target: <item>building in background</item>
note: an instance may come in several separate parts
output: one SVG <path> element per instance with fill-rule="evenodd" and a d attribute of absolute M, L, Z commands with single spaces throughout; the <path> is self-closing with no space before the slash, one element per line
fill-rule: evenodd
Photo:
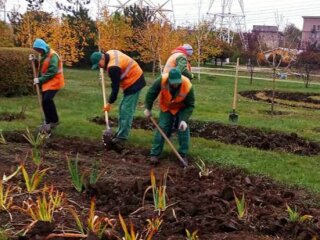
<path fill-rule="evenodd" d="M 312 45 L 316 45 L 316 47 L 320 47 L 320 16 L 303 16 L 303 25 L 301 43 L 301 47 L 302 49 L 306 49 L 310 44 Z"/>
<path fill-rule="evenodd" d="M 279 30 L 277 26 L 257 25 L 253 25 L 252 33 L 256 35 L 259 42 L 260 46 L 263 50 L 267 50 L 272 49 L 279 47 L 283 45 L 283 39 L 284 39 L 283 35 Z"/>

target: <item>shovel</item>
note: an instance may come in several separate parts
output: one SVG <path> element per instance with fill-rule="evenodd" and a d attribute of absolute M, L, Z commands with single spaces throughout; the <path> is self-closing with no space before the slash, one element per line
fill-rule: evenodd
<path fill-rule="evenodd" d="M 42 105 L 42 97 L 41 97 L 39 84 L 35 84 L 36 88 L 37 95 L 40 111 L 41 115 L 41 119 L 44 124 L 41 126 L 39 130 L 41 133 L 46 132 L 50 132 L 51 129 L 49 124 L 45 124 L 45 118 Z M 29 54 L 29 60 L 30 60 L 32 65 L 33 73 L 34 78 L 38 78 L 38 72 L 36 68 L 35 63 L 36 58 L 33 54 Z"/>
<path fill-rule="evenodd" d="M 173 151 L 185 168 L 189 166 L 188 165 L 178 152 L 173 145 L 170 140 L 159 126 L 152 116 L 150 116 L 150 119 L 155 126 L 158 130 L 162 136 L 166 141 L 169 145 Z"/>
<path fill-rule="evenodd" d="M 103 132 L 103 134 L 102 136 L 104 145 L 106 146 L 110 145 L 112 138 L 112 129 L 110 128 L 108 116 L 108 112 L 106 111 L 104 111 L 105 115 L 106 128 Z M 105 89 L 104 68 L 100 68 L 100 73 L 102 85 L 103 99 L 104 105 L 105 107 L 107 103 Z"/>
<path fill-rule="evenodd" d="M 235 76 L 234 87 L 234 93 L 233 100 L 232 111 L 229 115 L 229 121 L 231 121 L 233 123 L 237 123 L 238 121 L 238 114 L 236 113 L 236 109 L 237 93 L 238 76 L 239 62 L 239 58 L 237 58 L 236 72 Z"/>

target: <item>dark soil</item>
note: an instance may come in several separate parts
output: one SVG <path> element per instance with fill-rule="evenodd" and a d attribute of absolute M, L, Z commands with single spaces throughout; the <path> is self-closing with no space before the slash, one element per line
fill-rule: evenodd
<path fill-rule="evenodd" d="M 291 134 L 273 131 L 267 132 L 260 129 L 250 128 L 233 125 L 229 125 L 213 122 L 208 122 L 191 120 L 189 123 L 191 134 L 191 136 L 204 138 L 206 139 L 219 141 L 228 144 L 234 144 L 252 148 L 253 147 L 264 150 L 279 151 L 308 156 L 320 154 L 320 143 L 307 140 L 300 137 L 295 133 L 291 133 Z M 133 128 L 149 130 L 153 130 L 153 124 L 145 118 L 138 117 L 133 120 Z M 103 117 L 95 117 L 89 120 L 99 124 L 105 124 Z M 111 119 L 112 126 L 116 126 L 118 122 L 114 119 Z"/>
<path fill-rule="evenodd" d="M 26 118 L 24 111 L 22 111 L 18 113 L 6 112 L 1 112 L 0 115 L 0 121 L 10 121 L 24 119 Z"/>
<path fill-rule="evenodd" d="M 248 175 L 245 171 L 233 168 L 229 169 L 213 166 L 209 169 L 213 172 L 207 177 L 200 178 L 198 169 L 191 166 L 186 169 L 182 169 L 177 159 L 161 159 L 161 163 L 154 170 L 158 180 L 167 169 L 169 173 L 167 184 L 167 201 L 169 206 L 166 211 L 161 213 L 163 221 L 160 230 L 153 239 L 162 240 L 178 240 L 186 239 L 185 228 L 192 232 L 198 230 L 199 239 L 204 240 L 239 239 L 243 240 L 256 239 L 264 240 L 275 239 L 299 239 L 303 240 L 320 239 L 320 209 L 319 204 L 320 196 L 309 193 L 301 189 L 292 188 L 281 185 L 265 177 Z M 152 208 L 153 203 L 151 191 L 146 194 L 145 207 L 141 209 L 144 192 L 150 184 L 150 171 L 152 167 L 148 162 L 147 154 L 148 150 L 139 149 L 128 146 L 121 154 L 111 151 L 105 151 L 101 142 L 76 138 L 63 138 L 54 136 L 48 140 L 45 146 L 45 154 L 42 168 L 51 167 L 41 186 L 53 184 L 57 188 L 66 194 L 67 200 L 61 209 L 57 210 L 54 215 L 54 224 L 44 224 L 40 222 L 34 225 L 23 239 L 44 239 L 50 231 L 58 233 L 75 229 L 75 222 L 67 209 L 70 205 L 74 206 L 83 217 L 87 216 L 91 197 L 95 195 L 97 206 L 97 215 L 116 219 L 117 223 L 113 233 L 116 237 L 104 239 L 119 239 L 123 234 L 117 217 L 120 212 L 127 222 L 131 221 L 135 227 L 136 231 L 144 236 L 147 224 L 146 220 L 158 215 Z M 27 169 L 31 170 L 35 168 L 27 154 L 31 151 L 30 147 L 18 133 L 6 133 L 7 145 L 0 145 L 0 176 L 13 172 L 21 160 L 25 160 Z M 101 161 L 102 176 L 95 185 L 91 186 L 82 193 L 78 193 L 72 186 L 67 168 L 66 155 L 73 158 L 79 153 L 80 168 L 87 171 L 95 160 Z M 0 212 L 0 228 L 10 229 L 15 232 L 30 224 L 30 219 L 20 211 L 10 210 L 13 219 L 12 223 L 7 212 Z M 21 174 L 11 179 L 11 184 L 20 187 L 20 193 L 15 194 L 13 201 L 15 205 L 21 206 L 22 202 L 30 198 L 36 199 L 37 194 L 26 195 Z M 308 214 L 313 216 L 312 221 L 300 223 L 293 223 L 288 220 L 288 214 L 286 210 L 286 204 L 298 210 L 301 215 Z M 239 197 L 244 194 L 247 207 L 247 215 L 242 221 L 237 218 L 235 202 L 233 192 Z"/>
<path fill-rule="evenodd" d="M 282 104 L 280 105 L 297 106 L 307 108 L 316 109 L 320 109 L 320 100 L 313 98 L 318 96 L 319 98 L 320 94 L 312 93 L 289 92 L 285 92 L 275 91 L 275 103 Z M 265 91 L 257 91 L 253 90 L 251 91 L 245 91 L 239 92 L 240 95 L 244 97 L 259 101 L 263 101 L 271 103 L 272 96 L 272 92 L 271 90 Z M 277 99 L 291 101 L 291 103 L 288 103 L 278 102 Z M 265 99 L 260 97 L 261 94 L 267 98 Z"/>

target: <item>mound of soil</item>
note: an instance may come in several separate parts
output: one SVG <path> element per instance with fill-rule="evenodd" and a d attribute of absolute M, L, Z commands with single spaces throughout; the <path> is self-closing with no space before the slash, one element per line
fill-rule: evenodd
<path fill-rule="evenodd" d="M 16 120 L 25 119 L 26 117 L 24 112 L 15 113 L 7 112 L 1 112 L 0 115 L 0 121 L 11 121 Z"/>
<path fill-rule="evenodd" d="M 296 107 L 301 107 L 315 109 L 320 109 L 320 94 L 312 93 L 290 92 L 285 92 L 275 91 L 275 103 Z M 265 91 L 257 91 L 253 90 L 251 91 L 245 91 L 239 92 L 240 95 L 244 97 L 259 101 L 263 101 L 271 103 L 272 96 L 272 92 L 271 90 Z"/>
<path fill-rule="evenodd" d="M 288 134 L 274 131 L 266 132 L 260 129 L 241 127 L 243 126 L 228 125 L 219 123 L 190 120 L 189 124 L 192 137 L 199 137 L 223 142 L 223 143 L 240 145 L 251 148 L 253 147 L 264 150 L 268 150 L 281 151 L 301 155 L 311 156 L 312 155 L 320 155 L 320 145 L 319 143 L 307 140 L 300 137 L 295 133 Z M 132 127 L 138 129 L 153 130 L 154 128 L 153 124 L 145 118 L 136 117 L 133 122 Z M 105 124 L 104 117 L 95 117 L 90 120 L 98 124 Z M 111 119 L 113 126 L 117 125 L 117 121 L 115 119 Z"/>
<path fill-rule="evenodd" d="M 310 194 L 302 189 L 290 188 L 276 183 L 265 177 L 248 175 L 245 171 L 233 168 L 229 169 L 213 166 L 208 169 L 212 172 L 206 177 L 200 177 L 198 169 L 192 166 L 183 170 L 176 159 L 161 159 L 161 164 L 154 169 L 158 182 L 164 172 L 168 171 L 167 188 L 167 200 L 168 208 L 160 214 L 163 221 L 160 230 L 152 239 L 163 240 L 178 240 L 186 239 L 185 228 L 191 232 L 198 231 L 199 239 L 204 240 L 239 239 L 247 240 L 252 239 L 302 239 L 318 239 L 320 235 L 320 209 L 318 205 L 320 196 Z M 46 142 L 44 161 L 41 168 L 51 167 L 43 180 L 42 186 L 52 184 L 66 194 L 67 200 L 63 206 L 54 213 L 54 222 L 50 224 L 37 223 L 31 226 L 29 231 L 23 239 L 43 239 L 51 232 L 59 233 L 75 229 L 75 221 L 67 210 L 71 205 L 82 215 L 83 219 L 88 215 L 91 197 L 96 197 L 96 214 L 117 220 L 117 224 L 112 232 L 113 236 L 104 239 L 120 239 L 123 234 L 118 218 L 119 212 L 124 217 L 127 223 L 132 222 L 137 232 L 143 235 L 146 233 L 147 220 L 159 215 L 153 208 L 153 200 L 151 191 L 146 193 L 144 206 L 142 207 L 144 194 L 150 183 L 150 171 L 153 167 L 149 164 L 145 154 L 149 151 L 128 147 L 122 154 L 112 151 L 105 151 L 101 142 L 90 141 L 85 139 L 53 137 Z M 80 169 L 86 171 L 90 168 L 94 160 L 100 161 L 101 176 L 95 185 L 88 185 L 83 193 L 78 193 L 71 184 L 65 156 L 74 157 L 79 152 Z M 10 132 L 5 134 L 10 140 L 7 145 L 0 145 L 1 158 L 0 163 L 0 175 L 12 173 L 21 159 L 25 159 L 28 171 L 35 168 L 26 154 L 31 150 L 28 144 L 14 142 Z M 0 211 L 0 228 L 10 229 L 15 232 L 30 223 L 30 219 L 20 211 L 10 210 L 13 222 L 6 211 Z M 25 188 L 21 174 L 11 179 L 11 184 L 20 187 L 20 192 L 14 196 L 13 203 L 19 206 L 29 198 L 35 199 L 38 194 L 25 194 Z M 299 213 L 312 215 L 312 220 L 305 222 L 289 222 L 286 204 L 292 208 L 296 208 Z M 246 217 L 241 220 L 237 217 L 234 193 L 239 197 L 244 194 L 247 211 Z M 60 237 L 54 239 L 68 239 Z"/>

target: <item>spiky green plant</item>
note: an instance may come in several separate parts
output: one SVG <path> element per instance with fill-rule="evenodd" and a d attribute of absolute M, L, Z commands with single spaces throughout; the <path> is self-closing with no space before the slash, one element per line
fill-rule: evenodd
<path fill-rule="evenodd" d="M 90 173 L 89 179 L 89 183 L 91 184 L 95 184 L 101 175 L 100 173 L 99 175 L 99 171 L 100 161 L 99 163 L 96 159 L 93 163 Z"/>
<path fill-rule="evenodd" d="M 77 154 L 75 158 L 70 160 L 67 156 L 67 159 L 68 167 L 71 178 L 72 183 L 77 191 L 80 192 L 82 192 L 84 187 L 84 174 L 81 173 L 79 169 L 78 154 Z"/>
<path fill-rule="evenodd" d="M 310 215 L 303 215 L 301 216 L 299 212 L 298 213 L 296 206 L 293 211 L 292 207 L 291 209 L 288 204 L 286 204 L 286 209 L 288 213 L 289 221 L 292 222 L 298 222 L 302 223 L 308 221 L 309 221 L 314 217 Z"/>
<path fill-rule="evenodd" d="M 6 140 L 3 135 L 2 130 L 0 130 L 0 144 L 7 144 Z"/>
<path fill-rule="evenodd" d="M 242 194 L 242 196 L 241 200 L 237 197 L 235 193 L 234 192 L 235 203 L 236 201 L 237 215 L 240 220 L 241 220 L 246 216 L 246 212 L 247 212 L 245 200 L 244 194 Z"/>
<path fill-rule="evenodd" d="M 153 236 L 158 232 L 163 221 L 164 220 L 160 219 L 162 218 L 157 216 L 157 217 L 151 219 L 147 219 L 148 224 L 147 228 L 147 232 L 145 237 L 144 239 L 148 240 L 152 240 Z"/>
<path fill-rule="evenodd" d="M 36 137 L 30 132 L 28 128 L 27 127 L 25 135 L 24 133 L 23 136 L 28 142 L 29 142 L 32 147 L 32 151 L 31 149 L 32 155 L 32 159 L 34 163 L 39 167 L 42 161 L 42 148 L 44 143 L 48 136 L 47 135 L 47 134 L 39 132 L 36 136 Z"/>
<path fill-rule="evenodd" d="M 165 172 L 163 177 L 160 181 L 159 185 L 158 187 L 156 183 L 156 179 L 153 168 L 152 170 L 151 168 L 150 176 L 151 180 L 151 186 L 148 187 L 145 191 L 143 198 L 143 206 L 144 204 L 144 200 L 147 192 L 152 188 L 154 206 L 155 210 L 159 211 L 159 215 L 161 211 L 165 211 L 167 207 L 166 194 L 166 182 L 168 174 L 168 170 Z"/>
<path fill-rule="evenodd" d="M 197 230 L 191 233 L 188 229 L 185 229 L 186 233 L 186 239 L 189 240 L 199 240 L 199 238 L 197 234 L 198 231 Z"/>
<path fill-rule="evenodd" d="M 39 221 L 52 222 L 54 213 L 57 208 L 60 207 L 63 199 L 64 194 L 53 190 L 53 187 L 50 188 L 44 187 L 41 195 L 37 196 L 37 200 L 35 201 L 30 198 L 26 201 L 23 202 L 23 207 L 15 206 L 14 205 L 14 209 L 16 209 L 22 212 L 23 212 L 29 216 L 35 221 Z"/>
<path fill-rule="evenodd" d="M 134 227 L 132 223 L 130 223 L 130 232 L 129 232 L 126 224 L 121 214 L 119 212 L 119 218 L 122 229 L 125 235 L 122 239 L 123 240 L 140 240 L 139 235 L 138 233 L 135 233 Z"/>
<path fill-rule="evenodd" d="M 207 167 L 205 163 L 202 159 L 199 159 L 198 163 L 197 161 L 196 164 L 199 170 L 199 175 L 200 177 L 204 176 L 207 177 L 213 172 L 208 168 Z"/>
<path fill-rule="evenodd" d="M 31 193 L 35 191 L 41 182 L 45 174 L 49 169 L 50 168 L 42 169 L 44 170 L 39 170 L 39 168 L 36 169 L 34 173 L 31 173 L 33 174 L 29 176 L 29 175 L 23 164 L 21 164 L 20 167 L 22 174 L 24 178 L 25 184 L 28 192 Z"/>
<path fill-rule="evenodd" d="M 14 188 L 9 185 L 8 185 L 5 190 L 5 187 L 2 180 L 0 180 L 0 210 L 8 210 L 12 204 L 13 198 L 11 195 L 11 194 L 14 189 Z"/>

